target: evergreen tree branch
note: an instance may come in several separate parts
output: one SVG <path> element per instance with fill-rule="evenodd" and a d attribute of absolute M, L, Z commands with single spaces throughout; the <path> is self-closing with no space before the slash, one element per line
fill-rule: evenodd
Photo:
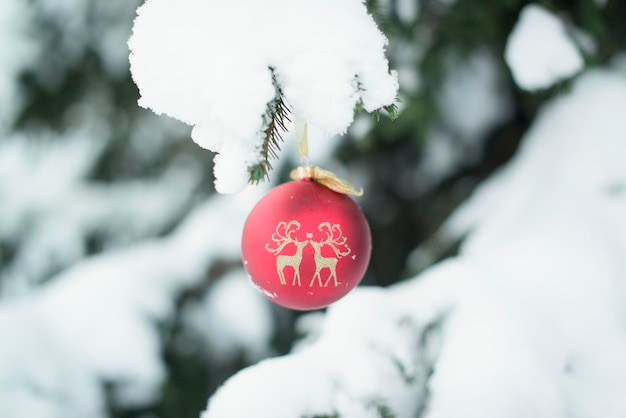
<path fill-rule="evenodd" d="M 274 68 L 269 67 L 272 77 L 272 81 L 275 91 L 275 97 L 267 105 L 265 114 L 263 116 L 263 141 L 260 152 L 261 160 L 249 168 L 249 182 L 253 184 L 257 184 L 265 178 L 269 179 L 269 172 L 272 170 L 271 159 L 278 159 L 278 154 L 283 139 L 282 134 L 287 131 L 286 122 L 290 121 L 289 115 L 291 111 L 285 102 L 282 90 L 279 85 L 276 76 Z"/>
<path fill-rule="evenodd" d="M 289 116 L 291 111 L 285 101 L 284 96 L 273 67 L 269 67 L 275 92 L 275 97 L 271 101 L 267 103 L 266 111 L 263 117 L 263 126 L 262 131 L 263 141 L 260 151 L 260 161 L 248 168 L 249 176 L 249 183 L 253 184 L 257 184 L 265 179 L 269 179 L 269 172 L 273 169 L 271 161 L 277 159 L 281 144 L 283 141 L 283 133 L 287 131 L 286 123 L 291 121 Z M 380 107 L 371 113 L 378 122 L 380 119 L 380 113 L 384 112 L 392 121 L 398 117 L 398 108 L 396 103 Z M 355 77 L 355 84 L 357 92 L 366 91 L 358 77 Z M 359 100 L 356 105 L 356 112 L 364 111 L 363 101 Z M 399 98 L 396 98 L 396 102 L 399 102 Z"/>
<path fill-rule="evenodd" d="M 399 110 L 396 103 L 401 101 L 399 97 L 396 97 L 394 103 L 387 105 L 375 110 L 371 113 L 377 122 L 380 120 L 381 111 L 384 111 L 387 116 L 392 121 L 398 118 L 398 114 Z M 361 92 L 366 91 L 358 77 L 355 77 L 356 88 L 357 92 Z M 362 99 L 359 99 L 356 105 L 356 111 L 361 112 L 365 111 Z"/>

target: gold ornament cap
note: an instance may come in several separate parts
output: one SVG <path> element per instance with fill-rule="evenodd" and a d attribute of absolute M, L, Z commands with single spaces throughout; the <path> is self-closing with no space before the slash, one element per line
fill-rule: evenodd
<path fill-rule="evenodd" d="M 340 178 L 332 172 L 313 166 L 306 165 L 306 159 L 308 156 L 308 123 L 296 115 L 295 118 L 295 127 L 297 143 L 297 152 L 301 159 L 300 163 L 303 164 L 290 172 L 290 177 L 294 180 L 302 180 L 309 179 L 318 183 L 338 193 L 349 195 L 359 196 L 363 196 L 363 188 L 357 190 L 352 184 L 345 180 Z"/>
<path fill-rule="evenodd" d="M 290 172 L 290 177 L 294 180 L 302 180 L 309 179 L 318 183 L 338 193 L 357 196 L 362 196 L 364 192 L 363 188 L 357 189 L 350 183 L 346 180 L 340 178 L 335 174 L 329 171 L 313 166 L 300 166 Z"/>

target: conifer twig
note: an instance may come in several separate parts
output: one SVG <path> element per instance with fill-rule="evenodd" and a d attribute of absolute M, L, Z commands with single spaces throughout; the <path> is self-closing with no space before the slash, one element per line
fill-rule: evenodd
<path fill-rule="evenodd" d="M 401 101 L 399 97 L 396 97 L 394 103 L 387 105 L 381 107 L 381 108 L 376 109 L 371 113 L 377 122 L 380 120 L 380 116 L 381 110 L 385 111 L 390 120 L 394 121 L 393 120 L 397 119 L 399 110 L 396 103 Z M 355 77 L 356 88 L 358 92 L 366 91 L 358 77 Z M 361 112 L 365 110 L 362 99 L 359 99 L 356 105 L 356 111 Z"/>
<path fill-rule="evenodd" d="M 249 183 L 257 184 L 265 178 L 269 178 L 269 171 L 272 171 L 271 159 L 277 159 L 280 149 L 280 145 L 283 141 L 282 134 L 287 131 L 286 122 L 290 121 L 289 115 L 290 110 L 284 100 L 282 90 L 278 83 L 274 69 L 269 67 L 272 77 L 272 81 L 275 91 L 275 97 L 267 105 L 265 114 L 263 116 L 263 141 L 260 152 L 261 160 L 249 168 Z"/>
<path fill-rule="evenodd" d="M 265 113 L 262 118 L 263 122 L 262 134 L 263 140 L 260 151 L 260 161 L 248 168 L 249 176 L 249 183 L 256 184 L 265 179 L 269 179 L 269 173 L 272 169 L 271 160 L 278 159 L 278 154 L 283 139 L 282 134 L 287 131 L 286 123 L 291 121 L 289 116 L 291 111 L 285 101 L 282 90 L 278 82 L 274 67 L 269 67 L 275 92 L 275 96 L 267 105 Z M 375 110 L 372 113 L 375 119 L 379 121 L 381 111 L 384 111 L 391 120 L 398 118 L 398 108 L 395 102 Z M 365 90 L 357 76 L 355 79 L 356 92 L 365 91 Z M 359 100 L 356 105 L 356 112 L 364 111 L 363 101 Z"/>

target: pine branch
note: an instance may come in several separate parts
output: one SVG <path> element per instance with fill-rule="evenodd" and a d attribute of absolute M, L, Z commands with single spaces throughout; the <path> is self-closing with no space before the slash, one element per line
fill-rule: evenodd
<path fill-rule="evenodd" d="M 392 121 L 398 118 L 398 110 L 399 112 L 398 106 L 394 103 L 390 104 L 392 105 L 387 105 L 382 107 L 382 108 L 374 110 L 373 115 L 378 122 L 380 120 L 380 116 L 381 110 L 384 110 L 389 118 Z M 400 99 L 396 97 L 396 102 L 400 101 Z"/>
<path fill-rule="evenodd" d="M 401 102 L 400 98 L 396 96 L 394 103 L 387 105 L 375 110 L 371 113 L 377 122 L 380 121 L 380 114 L 383 110 L 387 116 L 392 121 L 398 118 L 398 114 L 399 110 L 396 103 Z M 366 91 L 359 79 L 355 77 L 356 88 L 357 92 Z M 359 99 L 356 105 L 356 112 L 361 112 L 365 111 L 362 99 Z"/>
<path fill-rule="evenodd" d="M 271 159 L 278 159 L 278 153 L 280 150 L 280 145 L 283 141 L 282 134 L 287 131 L 286 125 L 286 121 L 290 121 L 289 117 L 290 111 L 284 100 L 283 93 L 278 83 L 274 68 L 269 67 L 272 77 L 272 81 L 275 91 L 275 98 L 267 104 L 266 111 L 263 117 L 263 142 L 260 153 L 261 161 L 248 169 L 249 173 L 249 182 L 253 184 L 257 184 L 265 178 L 269 179 L 269 172 L 272 170 Z"/>
<path fill-rule="evenodd" d="M 270 67 L 272 81 L 275 91 L 275 97 L 267 105 L 265 114 L 263 116 L 263 130 L 262 128 L 263 141 L 260 152 L 260 161 L 248 168 L 249 176 L 249 183 L 253 184 L 257 184 L 265 179 L 269 179 L 269 173 L 273 168 L 270 160 L 278 159 L 278 154 L 283 139 L 282 134 L 287 131 L 286 123 L 291 121 L 289 117 L 291 111 L 285 102 L 282 90 L 278 82 L 274 68 Z M 383 111 L 392 121 L 398 117 L 398 109 L 397 104 L 393 103 L 374 110 L 372 113 L 376 120 L 379 121 L 381 111 Z M 360 81 L 355 76 L 356 91 L 366 91 Z M 364 111 L 363 103 L 360 99 L 356 105 L 356 112 Z M 400 100 L 396 98 L 396 103 Z"/>

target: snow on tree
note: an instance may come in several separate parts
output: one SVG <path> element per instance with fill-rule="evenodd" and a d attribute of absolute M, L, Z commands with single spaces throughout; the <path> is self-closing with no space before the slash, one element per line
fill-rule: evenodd
<path fill-rule="evenodd" d="M 624 147 L 626 95 L 624 2 L 600 1 L 539 6 L 523 1 L 247 1 L 5 0 L 0 6 L 0 282 L 0 416 L 10 418 L 283 417 L 623 417 L 626 370 L 623 294 L 626 251 Z M 272 184 L 261 184 L 230 196 L 214 194 L 214 172 L 219 191 L 234 191 L 274 167 L 272 179 L 280 182 L 297 162 L 292 123 L 309 122 L 310 161 L 357 180 L 367 193 L 358 199 L 371 223 L 374 257 L 362 286 L 326 311 L 302 315 L 271 305 L 251 287 L 240 261 L 241 228 L 250 208 Z M 364 114 L 386 106 L 400 98 L 396 121 Z M 215 170 L 209 154 L 188 138 L 218 151 Z M 513 153 L 513 159 L 486 181 L 482 180 Z M 450 217 L 446 216 L 480 183 L 476 190 Z M 184 122 L 140 108 L 140 104 Z"/>
<path fill-rule="evenodd" d="M 580 51 L 568 31 L 564 22 L 540 5 L 530 4 L 523 9 L 517 22 L 508 40 L 505 56 L 517 85 L 526 90 L 533 90 L 546 88 L 563 79 L 571 77 L 583 68 L 584 62 Z"/>
<path fill-rule="evenodd" d="M 376 417 L 441 417 L 464 416 L 497 417 L 622 417 L 626 412 L 622 396 L 626 388 L 626 340 L 624 300 L 626 285 L 623 279 L 626 255 L 626 171 L 622 156 L 626 154 L 626 123 L 621 114 L 626 106 L 626 75 L 611 71 L 589 72 L 576 83 L 572 92 L 546 105 L 529 132 L 517 157 L 453 215 L 445 230 L 456 235 L 468 234 L 459 255 L 408 281 L 386 289 L 359 289 L 330 309 L 315 340 L 284 357 L 266 360 L 235 375 L 213 396 L 203 417 L 303 416 Z"/>
<path fill-rule="evenodd" d="M 370 112 L 394 104 L 398 88 L 395 73 L 390 73 L 384 51 L 387 40 L 377 28 L 361 0 L 328 0 L 315 2 L 276 0 L 262 2 L 246 0 L 224 2 L 191 0 L 173 3 L 165 0 L 149 0 L 139 9 L 129 44 L 131 49 L 131 71 L 141 93 L 140 105 L 171 116 L 193 126 L 192 137 L 200 146 L 219 153 L 215 159 L 216 190 L 230 194 L 241 190 L 249 180 L 260 180 L 255 168 L 260 165 L 265 173 L 268 162 L 267 143 L 276 122 L 285 107 L 296 117 L 318 127 L 329 135 L 343 134 L 352 123 L 357 103 Z"/>

